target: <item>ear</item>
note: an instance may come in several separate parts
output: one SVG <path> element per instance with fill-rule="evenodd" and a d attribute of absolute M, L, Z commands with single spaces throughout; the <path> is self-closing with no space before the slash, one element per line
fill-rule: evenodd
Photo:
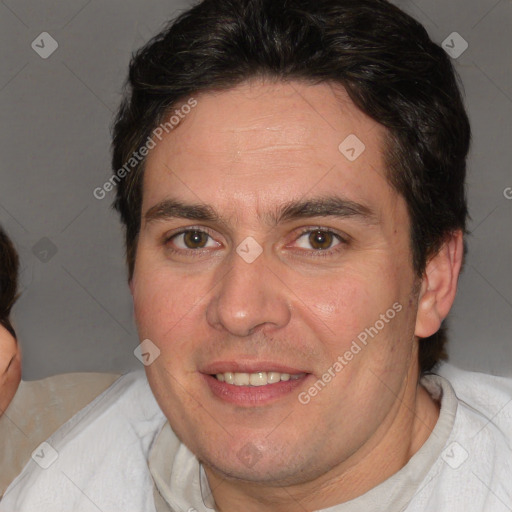
<path fill-rule="evenodd" d="M 460 229 L 450 234 L 437 254 L 431 258 L 427 264 L 421 285 L 419 297 L 415 331 L 416 337 L 425 338 L 437 333 L 443 320 L 447 317 L 455 298 L 458 279 L 462 264 L 464 247 L 463 240 L 463 234 Z"/>

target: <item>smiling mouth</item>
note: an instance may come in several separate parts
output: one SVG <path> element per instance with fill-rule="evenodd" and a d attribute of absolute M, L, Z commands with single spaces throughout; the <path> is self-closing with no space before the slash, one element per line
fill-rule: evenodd
<path fill-rule="evenodd" d="M 282 382 L 301 379 L 307 375 L 306 373 L 293 374 L 270 371 L 268 372 L 262 371 L 260 372 L 249 373 L 231 372 L 219 373 L 211 376 L 221 382 L 237 386 L 245 386 L 254 387 L 263 386 L 271 384 L 275 384 Z"/>

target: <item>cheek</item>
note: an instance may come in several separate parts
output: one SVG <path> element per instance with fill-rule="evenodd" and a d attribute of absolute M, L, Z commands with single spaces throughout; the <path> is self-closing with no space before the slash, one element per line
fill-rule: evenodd
<path fill-rule="evenodd" d="M 396 299 L 395 290 L 387 289 L 384 293 L 380 293 L 375 282 L 367 282 L 367 279 L 355 274 L 350 275 L 344 274 L 343 276 L 331 278 L 329 285 L 321 287 L 318 282 L 307 282 L 303 283 L 297 295 L 302 299 L 304 314 L 309 315 L 311 321 L 325 325 L 327 331 L 337 335 L 349 335 L 365 327 L 368 322 L 378 320 L 378 315 L 386 310 Z"/>
<path fill-rule="evenodd" d="M 362 319 L 360 314 L 369 308 L 369 302 L 371 298 L 365 293 L 365 289 L 356 281 L 349 281 L 345 280 L 339 284 L 333 283 L 321 293 L 316 292 L 311 299 L 316 318 L 327 326 L 329 326 L 334 333 L 339 334 L 351 332 L 357 328 Z"/>
<path fill-rule="evenodd" d="M 193 286 L 192 277 L 182 278 L 168 274 L 163 270 L 140 270 L 134 276 L 132 287 L 134 313 L 140 337 L 151 339 L 155 344 L 163 346 L 168 339 L 177 336 L 184 328 L 194 329 L 192 320 L 201 307 L 200 296 L 197 286 Z"/>
<path fill-rule="evenodd" d="M 143 336 L 151 338 L 155 336 L 171 322 L 173 307 L 171 289 L 161 274 L 160 279 L 158 274 L 140 269 L 136 269 L 132 284 L 132 291 L 135 317 L 139 331 Z"/>
<path fill-rule="evenodd" d="M 0 325 L 0 373 L 3 372 L 15 354 L 19 354 L 19 347 L 15 339 L 4 327 Z"/>
<path fill-rule="evenodd" d="M 297 295 L 301 300 L 297 302 L 296 309 L 304 320 L 322 341 L 324 346 L 332 357 L 345 351 L 358 336 L 372 340 L 371 334 L 378 331 L 375 341 L 390 337 L 389 344 L 394 339 L 397 332 L 410 322 L 409 289 L 403 284 L 409 281 L 407 277 L 400 275 L 399 269 L 390 264 L 385 268 L 380 266 L 373 268 L 367 266 L 364 270 L 353 268 L 330 278 L 328 285 L 322 286 L 316 279 L 303 280 L 297 289 Z M 395 348 L 393 343 L 389 348 L 392 352 Z M 383 321 L 381 315 L 386 315 Z"/>

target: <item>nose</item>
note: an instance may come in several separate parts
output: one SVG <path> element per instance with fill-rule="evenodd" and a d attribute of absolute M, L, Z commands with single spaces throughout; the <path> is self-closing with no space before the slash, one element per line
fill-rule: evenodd
<path fill-rule="evenodd" d="M 253 334 L 256 330 L 265 328 L 276 329 L 283 327 L 290 321 L 291 311 L 285 285 L 270 268 L 266 261 L 264 253 L 251 263 L 247 262 L 234 251 L 224 269 L 224 276 L 215 289 L 206 311 L 208 324 L 216 329 L 224 329 L 234 336 L 243 337 Z"/>

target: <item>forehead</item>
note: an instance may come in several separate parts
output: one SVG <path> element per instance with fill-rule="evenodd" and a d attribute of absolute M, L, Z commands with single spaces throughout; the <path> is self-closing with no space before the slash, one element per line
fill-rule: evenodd
<path fill-rule="evenodd" d="M 209 92 L 194 96 L 197 104 L 173 131 L 163 137 L 147 158 L 144 181 L 143 210 L 170 194 L 214 206 L 237 215 L 253 206 L 258 213 L 265 214 L 265 205 L 297 199 L 306 195 L 317 196 L 337 193 L 353 201 L 374 204 L 378 211 L 396 197 L 386 179 L 383 152 L 384 128 L 357 109 L 343 88 L 329 84 L 309 85 L 300 82 L 276 83 L 252 81 L 222 92 Z M 180 109 L 179 103 L 173 110 Z"/>

